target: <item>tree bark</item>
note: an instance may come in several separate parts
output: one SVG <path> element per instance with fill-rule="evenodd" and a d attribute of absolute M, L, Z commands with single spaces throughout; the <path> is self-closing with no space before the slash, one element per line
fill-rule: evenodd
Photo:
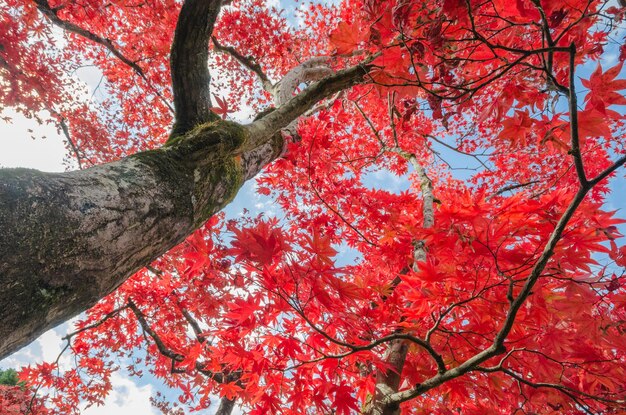
<path fill-rule="evenodd" d="M 170 62 L 176 119 L 172 132 L 173 136 L 186 132 L 195 126 L 206 122 L 218 119 L 217 115 L 211 112 L 210 81 L 210 76 L 208 68 L 209 41 L 212 34 L 215 22 L 219 13 L 222 0 L 186 0 L 183 4 L 179 16 L 171 49 Z"/>
<path fill-rule="evenodd" d="M 55 174 L 26 169 L 1 169 L 0 175 L 0 359 L 30 342 L 44 331 L 90 307 L 121 284 L 126 278 L 180 242 L 232 199 L 244 182 L 281 154 L 284 142 L 278 133 L 267 143 L 245 151 L 241 150 L 250 138 L 246 127 L 227 122 L 214 122 L 199 126 L 160 149 L 137 154 L 119 161 L 76 172 Z"/>
<path fill-rule="evenodd" d="M 220 400 L 220 404 L 216 412 L 215 411 L 215 415 L 230 415 L 232 412 L 234 408 L 236 402 L 234 399 L 232 400 L 225 397 Z"/>
<path fill-rule="evenodd" d="M 409 348 L 408 341 L 398 339 L 389 343 L 384 359 L 389 366 L 386 370 L 378 369 L 376 375 L 376 387 L 371 405 L 366 411 L 366 415 L 400 415 L 400 403 L 393 401 L 387 402 L 388 397 L 398 393 L 402 378 L 402 374 Z M 422 214 L 422 225 L 424 229 L 432 228 L 434 224 L 434 199 L 432 182 L 428 176 L 425 169 L 414 154 L 405 152 L 397 148 L 390 150 L 396 152 L 406 159 L 412 166 L 420 180 L 420 187 L 423 201 Z M 419 271 L 419 263 L 427 260 L 427 249 L 423 240 L 415 240 L 414 244 L 412 269 L 415 273 Z M 440 359 L 439 373 L 445 371 L 445 366 Z M 398 275 L 392 284 L 394 287 L 401 281 Z M 408 268 L 400 273 L 408 272 Z M 392 129 L 395 127 L 392 119 Z"/>

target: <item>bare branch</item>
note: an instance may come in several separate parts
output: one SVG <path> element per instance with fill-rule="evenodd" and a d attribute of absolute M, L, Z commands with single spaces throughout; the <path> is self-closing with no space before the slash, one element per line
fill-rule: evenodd
<path fill-rule="evenodd" d="M 180 310 L 186 320 L 193 330 L 195 335 L 198 342 L 203 343 L 207 340 L 202 334 L 202 331 L 200 327 L 198 322 L 196 321 L 188 310 L 179 305 Z"/>
<path fill-rule="evenodd" d="M 505 192 L 514 190 L 528 186 L 539 183 L 539 181 L 535 180 L 523 183 L 519 183 L 506 186 L 498 190 L 494 195 L 499 195 L 504 193 Z"/>
<path fill-rule="evenodd" d="M 219 43 L 215 37 L 212 37 L 212 41 L 215 49 L 221 52 L 227 53 L 239 62 L 248 69 L 256 74 L 260 80 L 265 90 L 272 93 L 274 85 L 273 84 L 264 72 L 259 64 L 255 62 L 253 58 L 245 56 L 240 53 L 234 48 L 229 46 L 225 46 Z"/>

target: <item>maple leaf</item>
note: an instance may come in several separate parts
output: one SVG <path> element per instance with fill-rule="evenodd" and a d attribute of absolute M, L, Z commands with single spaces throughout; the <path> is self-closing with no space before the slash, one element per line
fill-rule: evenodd
<path fill-rule="evenodd" d="M 227 321 L 231 324 L 235 326 L 243 326 L 250 327 L 254 325 L 255 321 L 255 316 L 254 314 L 258 309 L 257 305 L 250 301 L 245 301 L 239 299 L 229 305 L 229 312 L 224 316 Z"/>
<path fill-rule="evenodd" d="M 359 47 L 360 43 L 365 39 L 364 31 L 359 23 L 355 23 L 349 24 L 345 22 L 340 22 L 336 29 L 329 35 L 330 42 L 334 47 L 337 54 L 342 55 L 350 54 Z"/>
<path fill-rule="evenodd" d="M 620 62 L 619 64 L 611 68 L 604 73 L 599 62 L 597 67 L 588 80 L 582 78 L 581 83 L 590 90 L 584 100 L 587 102 L 587 108 L 594 108 L 605 115 L 607 106 L 614 105 L 626 105 L 626 97 L 616 91 L 618 91 L 626 89 L 626 80 L 620 79 L 615 79 L 619 74 L 623 66 L 624 62 Z"/>
<path fill-rule="evenodd" d="M 209 109 L 222 117 L 222 119 L 226 119 L 227 116 L 231 111 L 227 102 L 227 101 L 219 97 L 214 95 L 214 99 L 215 99 L 217 103 L 217 107 L 212 107 Z"/>
<path fill-rule="evenodd" d="M 614 241 L 611 241 L 611 249 L 609 253 L 610 258 L 615 261 L 616 265 L 626 268 L 626 245 L 618 248 Z"/>
<path fill-rule="evenodd" d="M 279 228 L 275 228 L 269 222 L 261 221 L 254 227 L 247 227 L 242 229 L 232 228 L 235 235 L 235 241 L 233 242 L 231 252 L 236 255 L 237 260 L 246 259 L 256 262 L 262 265 L 270 264 L 274 258 L 289 250 L 289 245 L 285 242 L 283 233 Z"/>
<path fill-rule="evenodd" d="M 227 383 L 220 385 L 220 396 L 232 400 L 236 399 L 237 395 L 242 391 L 242 388 L 234 382 L 229 382 L 231 383 Z"/>
<path fill-rule="evenodd" d="M 592 110 L 579 111 L 579 128 L 580 134 L 584 137 L 604 137 L 608 139 L 611 137 L 611 130 L 608 123 L 609 120 L 601 112 Z"/>
<path fill-rule="evenodd" d="M 338 415 L 342 415 L 343 414 L 348 415 L 353 413 L 353 411 L 358 411 L 359 408 L 355 398 L 352 395 L 352 388 L 345 384 L 341 384 L 332 388 L 332 392 L 334 395 L 333 405 Z"/>
<path fill-rule="evenodd" d="M 304 235 L 304 237 L 307 242 L 307 246 L 308 250 L 316 256 L 316 260 L 327 264 L 331 266 L 333 262 L 332 257 L 336 255 L 337 251 L 332 247 L 332 242 L 331 238 L 326 235 L 324 235 L 315 227 L 312 232 L 312 237 L 308 235 Z"/>
<path fill-rule="evenodd" d="M 528 111 L 524 110 L 525 111 L 516 111 L 513 117 L 508 117 L 501 123 L 504 127 L 498 136 L 498 138 L 504 138 L 524 146 L 528 144 L 528 139 L 532 131 L 532 129 L 536 121 L 530 117 Z"/>
<path fill-rule="evenodd" d="M 185 369 L 190 372 L 196 369 L 196 363 L 204 351 L 204 347 L 202 343 L 198 342 L 188 350 L 184 358 L 179 364 L 179 365 Z"/>

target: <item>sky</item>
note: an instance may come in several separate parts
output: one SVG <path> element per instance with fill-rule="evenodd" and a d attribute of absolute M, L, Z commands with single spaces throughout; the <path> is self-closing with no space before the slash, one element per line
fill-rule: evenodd
<path fill-rule="evenodd" d="M 0 167 L 27 167 L 49 172 L 60 172 L 75 168 L 75 164 L 67 154 L 62 137 L 53 126 L 40 126 L 34 120 L 26 118 L 8 109 L 1 113 L 12 118 L 11 124 L 0 120 Z M 149 398 L 158 391 L 173 396 L 158 379 L 147 376 L 143 378 L 129 377 L 122 370 L 113 375 L 113 390 L 106 400 L 103 406 L 85 409 L 83 415 L 158 415 L 159 413 L 150 403 Z M 30 345 L 0 362 L 0 368 L 16 368 L 36 362 L 55 361 L 65 342 L 60 338 L 70 330 L 71 325 L 66 323 L 45 333 Z M 245 207 L 253 213 L 265 212 L 269 215 L 276 214 L 275 208 L 269 199 L 261 197 L 254 191 L 254 182 L 247 182 L 234 201 L 225 210 L 228 216 L 238 216 Z M 399 191 L 407 188 L 409 182 L 383 171 L 376 171 L 367 178 L 374 185 L 383 185 L 390 190 Z M 613 181 L 613 192 L 608 201 L 608 209 L 617 209 L 624 206 L 623 195 L 626 195 L 626 181 L 622 179 Z M 81 77 L 89 85 L 96 85 L 99 79 L 98 74 L 83 73 Z M 63 369 L 72 367 L 71 355 L 67 352 L 60 358 L 60 365 Z M 287 8 L 291 17 L 297 5 L 291 0 L 282 0 L 282 5 Z M 281 6 L 281 0 L 266 0 L 267 6 Z M 609 57 L 605 64 L 611 65 L 616 57 Z M 31 139 L 31 130 L 35 132 L 36 139 Z M 210 415 L 217 406 L 205 413 Z M 245 117 L 245 110 L 240 116 Z"/>

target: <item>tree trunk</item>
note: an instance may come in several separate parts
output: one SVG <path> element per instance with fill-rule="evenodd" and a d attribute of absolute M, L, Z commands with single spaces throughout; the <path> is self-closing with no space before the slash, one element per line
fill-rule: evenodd
<path fill-rule="evenodd" d="M 174 139 L 161 149 L 143 152 L 115 162 L 80 171 L 55 174 L 26 169 L 0 169 L 0 359 L 26 345 L 43 332 L 87 309 L 116 288 L 129 276 L 173 247 L 231 201 L 245 181 L 282 153 L 283 141 L 279 133 L 268 142 L 252 149 L 247 145 L 249 134 L 245 127 L 232 123 L 221 121 L 200 125 L 184 135 Z"/>
<path fill-rule="evenodd" d="M 220 400 L 220 404 L 216 412 L 215 411 L 215 415 L 230 415 L 232 412 L 234 408 L 236 402 L 234 399 L 232 400 L 225 397 Z"/>
<path fill-rule="evenodd" d="M 366 415 L 400 415 L 400 410 L 399 405 L 388 405 L 384 403 L 384 398 L 398 391 L 400 386 L 401 376 L 408 350 L 408 343 L 404 340 L 395 340 L 390 343 L 386 352 L 385 361 L 390 367 L 385 370 L 378 369 L 376 379 L 376 388 L 370 408 L 366 408 Z"/>

